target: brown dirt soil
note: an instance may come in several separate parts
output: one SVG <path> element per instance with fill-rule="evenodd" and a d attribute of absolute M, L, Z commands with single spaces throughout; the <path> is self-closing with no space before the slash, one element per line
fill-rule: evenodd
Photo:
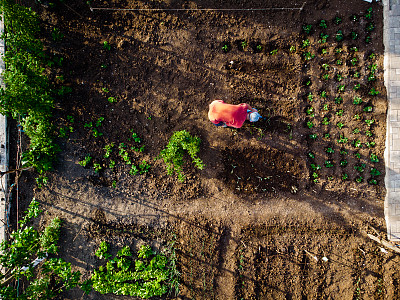
<path fill-rule="evenodd" d="M 32 189 L 34 174 L 24 173 L 20 198 L 27 203 L 34 195 L 46 210 L 40 223 L 44 226 L 51 217 L 59 216 L 65 220 L 61 240 L 61 255 L 87 278 L 100 263 L 93 254 L 101 239 L 110 242 L 114 251 L 126 244 L 136 247 L 145 242 L 159 249 L 175 238 L 182 281 L 180 299 L 396 299 L 399 293 L 399 255 L 381 252 L 379 246 L 365 236 L 369 232 L 385 236 L 383 205 L 385 193 L 383 155 L 385 144 L 387 100 L 383 79 L 382 4 L 368 4 L 361 0 L 249 1 L 103 1 L 94 0 L 90 6 L 108 8 L 300 8 L 304 4 L 303 10 L 228 11 L 209 10 L 121 11 L 92 10 L 82 1 L 69 1 L 52 8 L 31 4 L 41 17 L 46 49 L 50 55 L 63 56 L 63 63 L 49 74 L 57 84 L 70 87 L 72 92 L 57 100 L 55 121 L 59 127 L 71 126 L 74 130 L 58 140 L 63 151 L 46 187 Z M 206 165 L 204 170 L 195 170 L 189 163 L 184 166 L 187 181 L 180 183 L 175 176 L 168 176 L 162 160 L 154 160 L 165 146 L 173 132 L 184 129 L 202 139 L 200 157 Z M 207 120 L 208 103 L 216 99 L 236 104 L 246 102 L 258 109 L 265 119 L 253 124 L 246 123 L 241 129 L 217 128 Z M 129 175 L 130 167 L 119 157 L 117 147 L 124 142 L 135 166 L 145 160 L 151 164 L 150 172 L 142 175 Z M 124 299 L 111 295 L 103 296 L 94 291 L 85 297 L 79 289 L 64 295 L 64 299 Z M 371 43 L 365 44 L 367 20 L 362 16 L 371 5 L 375 29 L 371 34 Z M 105 119 L 97 129 L 104 134 L 95 138 L 92 129 L 83 127 L 85 123 L 95 123 L 101 116 Z M 376 81 L 367 81 L 370 64 L 377 64 Z M 53 27 L 58 27 L 65 37 L 57 42 L 51 39 Z M 380 170 L 376 185 L 369 184 L 371 167 Z M 86 169 L 77 164 L 89 153 L 94 160 Z M 116 144 L 110 158 L 104 158 L 104 147 L 111 143 Z M 313 30 L 308 37 L 302 29 L 303 24 L 313 24 Z M 318 43 L 321 32 L 329 35 L 327 44 Z M 341 29 L 345 40 L 337 42 L 334 35 Z M 308 49 L 316 56 L 308 61 L 303 58 Z M 354 105 L 353 100 L 357 95 L 363 99 L 363 105 Z M 368 94 L 372 86 L 381 93 L 377 97 Z M 350 141 L 342 145 L 337 142 L 342 134 Z M 327 20 L 328 29 L 318 27 L 321 19 Z M 132 132 L 138 133 L 142 143 L 132 140 Z M 103 168 L 96 174 L 92 163 L 99 163 Z M 360 173 L 353 166 L 365 164 L 365 171 Z M 380 162 L 370 162 L 371 153 L 376 154 Z M 314 107 L 314 116 L 306 115 L 306 109 Z M 130 148 L 145 145 L 143 153 Z M 112 46 L 109 51 L 102 47 L 106 40 Z M 343 22 L 337 26 L 333 21 L 338 15 Z M 352 40 L 351 31 L 356 31 L 360 38 Z M 227 53 L 221 50 L 225 42 L 230 46 Z M 337 96 L 343 96 L 343 103 L 334 103 Z M 364 123 L 368 119 L 376 120 L 371 127 Z M 348 165 L 341 168 L 339 161 L 347 159 Z M 355 13 L 360 21 L 354 22 L 349 18 Z M 315 127 L 308 129 L 306 121 L 313 121 Z M 313 167 L 322 166 L 315 178 Z M 115 168 L 109 169 L 110 160 L 117 162 Z M 241 41 L 248 41 L 248 46 L 241 50 Z M 338 89 L 343 83 L 346 89 L 339 95 Z M 330 64 L 330 69 L 324 72 L 322 64 Z M 361 148 L 355 147 L 354 140 L 363 143 Z M 116 103 L 107 102 L 108 97 L 115 97 Z M 330 80 L 322 80 L 325 73 L 329 73 Z M 344 77 L 340 82 L 335 79 L 339 73 Z M 359 60 L 353 67 L 351 59 L 355 57 Z M 342 148 L 348 151 L 347 156 L 339 153 Z M 307 38 L 311 46 L 301 46 Z M 318 134 L 316 141 L 310 138 L 310 134 Z M 311 103 L 307 98 L 310 92 L 314 96 Z M 362 110 L 370 104 L 372 112 Z M 321 97 L 322 90 L 327 92 L 327 98 Z M 345 125 L 340 129 L 336 125 L 339 121 Z M 364 176 L 360 183 L 355 181 L 360 175 Z M 342 181 L 343 174 L 348 174 L 348 180 Z M 352 76 L 360 71 L 360 79 Z M 352 89 L 359 82 L 360 90 Z M 325 152 L 330 147 L 335 153 Z"/>

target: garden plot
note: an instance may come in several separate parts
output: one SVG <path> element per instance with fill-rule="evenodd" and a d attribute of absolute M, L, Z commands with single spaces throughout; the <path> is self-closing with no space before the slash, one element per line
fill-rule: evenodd
<path fill-rule="evenodd" d="M 179 297 L 202 299 L 244 299 L 320 297 L 389 298 L 397 294 L 399 257 L 384 252 L 364 236 L 372 227 L 384 236 L 383 202 L 385 193 L 383 156 L 386 125 L 386 93 L 383 82 L 382 8 L 379 3 L 369 4 L 361 1 L 300 1 L 218 1 L 168 2 L 116 1 L 74 2 L 47 7 L 30 3 L 40 18 L 44 44 L 49 57 L 54 57 L 52 67 L 46 70 L 59 91 L 54 117 L 56 139 L 61 148 L 54 171 L 42 176 L 36 186 L 33 173 L 22 173 L 19 200 L 28 203 L 34 195 L 46 211 L 39 223 L 45 226 L 55 215 L 63 219 L 59 254 L 87 279 L 107 264 L 93 255 L 104 240 L 110 245 L 109 253 L 113 257 L 125 246 L 131 246 L 133 266 L 142 245 L 149 245 L 163 254 L 173 242 L 181 285 Z M 217 128 L 207 120 L 208 105 L 217 98 L 232 103 L 246 102 L 259 110 L 264 119 L 254 124 L 246 123 L 241 129 Z M 157 11 L 90 10 L 89 3 L 92 7 L 119 8 L 297 8 L 262 11 L 174 10 Z M 176 153 L 179 172 L 169 171 L 161 153 Z M 83 297 L 87 299 L 113 299 L 118 297 L 98 289 Z M 83 296 L 79 288 L 62 295 L 68 300 Z M 127 267 L 121 255 L 118 268 Z"/>

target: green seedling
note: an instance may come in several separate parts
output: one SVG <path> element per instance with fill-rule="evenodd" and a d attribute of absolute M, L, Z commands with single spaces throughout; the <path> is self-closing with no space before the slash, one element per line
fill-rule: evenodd
<path fill-rule="evenodd" d="M 322 68 L 326 71 L 328 71 L 330 67 L 330 65 L 325 63 L 323 65 L 322 63 Z"/>
<path fill-rule="evenodd" d="M 328 117 L 324 117 L 322 121 L 320 122 L 324 125 L 329 125 L 330 124 L 329 119 Z"/>
<path fill-rule="evenodd" d="M 303 31 L 307 34 L 311 34 L 310 33 L 312 29 L 312 25 L 303 25 L 302 27 Z"/>
<path fill-rule="evenodd" d="M 98 137 L 103 136 L 103 133 L 98 130 L 97 128 L 93 128 L 92 131 L 92 133 L 93 137 L 97 138 Z"/>
<path fill-rule="evenodd" d="M 356 120 L 360 120 L 361 118 L 359 114 L 357 114 L 352 117 Z"/>
<path fill-rule="evenodd" d="M 353 131 L 353 134 L 357 134 L 360 133 L 360 129 L 358 128 L 354 128 L 356 129 L 353 129 L 352 133 Z"/>
<path fill-rule="evenodd" d="M 356 16 L 355 14 L 351 16 L 351 20 L 354 22 L 358 22 L 358 19 L 359 21 L 357 14 Z"/>
<path fill-rule="evenodd" d="M 109 158 L 112 152 L 112 148 L 114 147 L 114 143 L 110 143 L 112 144 L 108 144 L 103 148 L 105 151 L 106 152 L 103 157 L 105 158 Z"/>
<path fill-rule="evenodd" d="M 353 31 L 352 33 L 351 31 L 351 36 L 352 40 L 357 40 L 358 38 L 358 33 L 357 33 Z"/>
<path fill-rule="evenodd" d="M 333 181 L 334 179 L 334 177 L 332 176 L 328 176 L 327 178 L 328 180 Z"/>
<path fill-rule="evenodd" d="M 339 85 L 338 88 L 338 93 L 343 93 L 345 90 L 345 85 Z"/>
<path fill-rule="evenodd" d="M 343 49 L 339 47 L 340 48 L 335 48 L 335 53 L 338 54 L 342 53 L 343 51 Z"/>
<path fill-rule="evenodd" d="M 296 51 L 296 47 L 293 45 L 291 45 L 289 49 L 290 54 L 291 53 L 294 53 Z"/>
<path fill-rule="evenodd" d="M 324 163 L 325 167 L 328 168 L 332 168 L 334 166 L 331 160 L 326 160 Z"/>
<path fill-rule="evenodd" d="M 307 121 L 306 126 L 310 129 L 314 127 L 314 123 L 311 121 Z"/>
<path fill-rule="evenodd" d="M 311 116 L 309 117 L 313 117 L 315 116 L 314 112 L 314 108 L 310 106 L 311 107 L 307 107 L 306 110 L 307 115 Z"/>
<path fill-rule="evenodd" d="M 329 139 L 330 138 L 330 134 L 329 133 L 325 133 L 324 136 L 325 139 Z"/>
<path fill-rule="evenodd" d="M 343 182 L 344 181 L 348 180 L 349 177 L 348 174 L 344 173 L 341 178 L 342 178 Z"/>
<path fill-rule="evenodd" d="M 363 111 L 368 112 L 372 112 L 373 111 L 373 107 L 371 106 L 368 106 L 364 107 Z"/>
<path fill-rule="evenodd" d="M 341 74 L 339 73 L 337 74 L 336 75 L 336 81 L 340 82 L 340 80 L 341 82 L 343 78 Z"/>
<path fill-rule="evenodd" d="M 360 78 L 360 72 L 356 71 L 355 73 L 354 71 L 353 77 L 356 78 Z"/>
<path fill-rule="evenodd" d="M 303 53 L 303 56 L 304 60 L 308 61 L 314 58 L 315 56 L 315 55 L 308 51 L 308 52 Z"/>
<path fill-rule="evenodd" d="M 317 172 L 313 172 L 312 174 L 312 178 L 314 178 L 314 180 L 318 178 L 319 176 Z"/>
<path fill-rule="evenodd" d="M 99 66 L 103 69 L 106 69 L 107 67 L 107 65 L 105 64 L 101 64 L 101 66 Z"/>
<path fill-rule="evenodd" d="M 324 80 L 329 80 L 329 74 L 327 73 L 323 75 L 322 78 Z"/>
<path fill-rule="evenodd" d="M 337 138 L 337 142 L 339 143 L 343 143 L 344 144 L 348 142 L 348 138 L 343 136 L 342 133 L 339 138 L 338 140 Z"/>
<path fill-rule="evenodd" d="M 372 153 L 371 153 L 370 157 L 370 161 L 376 163 L 380 162 L 379 161 L 378 156 L 376 154 Z"/>
<path fill-rule="evenodd" d="M 343 98 L 339 96 L 340 97 L 335 97 L 335 98 L 334 101 L 335 99 L 335 104 L 341 104 L 343 102 Z"/>
<path fill-rule="evenodd" d="M 229 44 L 224 44 L 222 47 L 223 52 L 227 53 L 229 50 Z"/>
<path fill-rule="evenodd" d="M 112 183 L 112 188 L 116 188 L 117 185 L 116 180 L 113 180 Z"/>
<path fill-rule="evenodd" d="M 324 29 L 328 28 L 327 27 L 327 24 L 325 20 L 321 20 L 319 24 L 319 28 L 320 27 Z"/>
<path fill-rule="evenodd" d="M 61 33 L 60 29 L 59 29 L 55 27 L 54 27 L 52 31 L 52 37 L 53 41 L 57 42 L 61 41 L 64 37 L 64 34 Z"/>
<path fill-rule="evenodd" d="M 69 115 L 67 115 L 67 118 L 68 122 L 73 123 L 75 122 L 73 121 L 75 121 L 73 116 Z"/>
<path fill-rule="evenodd" d="M 99 117 L 96 121 L 95 125 L 96 127 L 100 127 L 101 126 L 103 121 L 104 121 L 104 117 Z"/>
<path fill-rule="evenodd" d="M 357 52 L 358 52 L 358 48 L 356 47 L 352 47 L 351 46 L 350 51 Z"/>
<path fill-rule="evenodd" d="M 372 64 L 368 66 L 368 70 L 369 69 L 371 73 L 375 73 L 376 72 L 378 67 L 377 64 Z"/>
<path fill-rule="evenodd" d="M 270 51 L 270 55 L 274 55 L 277 54 L 278 50 L 279 49 L 273 49 L 275 50 Z"/>
<path fill-rule="evenodd" d="M 110 169 L 114 169 L 114 168 L 116 164 L 117 163 L 113 160 L 110 160 L 109 167 Z"/>
<path fill-rule="evenodd" d="M 372 148 L 375 147 L 376 143 L 374 142 L 366 142 L 365 144 L 368 148 Z"/>
<path fill-rule="evenodd" d="M 336 65 L 342 65 L 343 63 L 342 59 L 337 59 L 336 61 Z"/>
<path fill-rule="evenodd" d="M 344 39 L 344 36 L 342 31 L 340 30 L 338 30 L 335 36 L 336 41 L 340 42 L 341 41 Z"/>
<path fill-rule="evenodd" d="M 365 169 L 366 165 L 367 164 L 362 163 L 364 164 L 355 165 L 354 168 L 355 170 L 361 173 L 363 173 Z"/>
<path fill-rule="evenodd" d="M 105 87 L 103 87 L 102 90 L 104 93 L 109 93 L 109 90 Z"/>
<path fill-rule="evenodd" d="M 322 91 L 321 94 L 321 95 L 322 98 L 326 98 L 327 96 L 327 92 L 326 91 Z"/>
<path fill-rule="evenodd" d="M 369 59 L 374 60 L 376 57 L 375 53 L 371 53 L 368 57 Z"/>
<path fill-rule="evenodd" d="M 354 180 L 358 183 L 359 183 L 363 182 L 363 178 L 360 174 L 360 176 L 359 176 Z"/>
<path fill-rule="evenodd" d="M 333 154 L 335 152 L 333 148 L 329 147 L 325 149 L 325 152 L 329 154 Z"/>
<path fill-rule="evenodd" d="M 377 94 L 381 93 L 374 88 L 371 88 L 370 92 L 369 90 L 369 95 L 374 96 L 379 95 Z"/>
<path fill-rule="evenodd" d="M 350 61 L 352 65 L 352 66 L 356 66 L 358 62 L 358 58 L 357 57 L 353 57 Z"/>
<path fill-rule="evenodd" d="M 138 167 L 132 164 L 131 168 L 129 172 L 129 174 L 134 175 L 140 174 L 138 173 L 140 172 L 138 168 Z"/>
<path fill-rule="evenodd" d="M 339 129 L 341 129 L 345 126 L 342 122 L 338 122 L 336 125 Z"/>
<path fill-rule="evenodd" d="M 92 128 L 93 126 L 92 122 L 88 122 L 90 123 L 85 123 L 84 126 L 84 128 Z"/>
<path fill-rule="evenodd" d="M 366 119 L 365 122 L 368 126 L 372 126 L 370 125 L 374 124 L 375 120 L 373 119 Z"/>
<path fill-rule="evenodd" d="M 318 135 L 316 134 L 310 134 L 309 137 L 311 140 L 316 140 L 318 137 Z"/>
<path fill-rule="evenodd" d="M 93 158 L 89 155 L 86 155 L 84 159 L 83 160 L 78 162 L 80 166 L 81 165 L 83 167 L 87 167 L 91 161 L 92 159 Z"/>
<path fill-rule="evenodd" d="M 109 103 L 113 103 L 117 102 L 116 98 L 114 97 L 108 97 L 108 99 L 107 99 Z"/>
<path fill-rule="evenodd" d="M 311 92 L 307 95 L 307 100 L 310 102 L 314 101 L 313 100 L 313 96 Z"/>
<path fill-rule="evenodd" d="M 366 36 L 365 41 L 366 45 L 367 44 L 371 43 L 371 36 Z"/>
<path fill-rule="evenodd" d="M 342 167 L 346 167 L 348 163 L 347 160 L 341 160 L 340 163 L 341 168 Z"/>
<path fill-rule="evenodd" d="M 343 149 L 341 151 L 340 149 L 340 154 L 343 155 L 343 156 L 348 155 L 348 151 Z"/>
<path fill-rule="evenodd" d="M 256 50 L 259 52 L 263 51 L 262 50 L 262 46 L 263 45 L 259 44 L 256 46 Z"/>
<path fill-rule="evenodd" d="M 244 40 L 245 41 L 243 41 L 240 43 L 242 50 L 246 50 L 244 49 L 248 46 L 248 42 Z"/>
<path fill-rule="evenodd" d="M 366 30 L 367 32 L 371 32 L 375 29 L 375 25 L 371 22 L 366 25 Z"/>
<path fill-rule="evenodd" d="M 360 97 L 356 96 L 355 98 L 354 96 L 353 103 L 353 104 L 358 105 L 363 103 L 362 99 Z"/>
<path fill-rule="evenodd" d="M 369 130 L 368 129 L 365 133 L 367 137 L 372 137 L 373 135 L 371 131 Z"/>
<path fill-rule="evenodd" d="M 310 86 L 311 84 L 311 80 L 309 80 L 305 82 L 306 87 L 307 86 Z"/>
<path fill-rule="evenodd" d="M 361 154 L 357 152 L 353 154 L 355 155 L 354 156 L 359 159 L 361 158 Z"/>
<path fill-rule="evenodd" d="M 323 107 L 324 112 L 325 111 L 329 111 L 329 104 L 324 104 Z"/>
<path fill-rule="evenodd" d="M 313 169 L 311 170 L 317 171 L 315 170 L 320 170 L 321 168 L 322 167 L 316 164 L 310 164 L 310 167 Z"/>
<path fill-rule="evenodd" d="M 134 132 L 132 128 L 130 131 L 132 133 L 132 137 L 134 141 L 134 142 L 139 143 L 141 143 L 142 140 L 140 138 L 137 134 L 137 133 Z"/>
<path fill-rule="evenodd" d="M 342 19 L 340 17 L 336 16 L 334 20 L 334 22 L 337 26 L 338 25 L 342 22 Z"/>
<path fill-rule="evenodd" d="M 340 110 L 336 111 L 336 115 L 340 117 L 343 116 L 343 111 L 344 113 L 343 109 L 338 109 Z"/>
<path fill-rule="evenodd" d="M 139 163 L 140 174 L 144 174 L 148 172 L 150 168 L 150 166 L 147 162 L 143 160 L 143 161 L 140 165 Z"/>
<path fill-rule="evenodd" d="M 371 7 L 367 9 L 365 14 L 364 16 L 367 20 L 371 20 L 372 18 L 372 13 L 373 11 Z"/>
<path fill-rule="evenodd" d="M 94 163 L 93 166 L 96 174 L 97 173 L 98 173 L 102 168 L 100 164 L 98 163 Z"/>
<path fill-rule="evenodd" d="M 315 159 L 315 154 L 311 152 L 309 152 L 308 155 L 310 158 Z"/>
<path fill-rule="evenodd" d="M 306 40 L 302 40 L 302 48 L 308 48 L 306 47 L 310 46 L 310 42 L 307 38 Z"/>
<path fill-rule="evenodd" d="M 378 183 L 376 179 L 373 178 L 369 180 L 368 183 L 372 185 L 377 185 Z"/>
<path fill-rule="evenodd" d="M 109 51 L 111 50 L 111 44 L 110 46 L 109 42 L 105 41 L 103 43 L 103 49 Z"/>
<path fill-rule="evenodd" d="M 360 140 L 357 139 L 352 142 L 354 143 L 352 143 L 355 148 L 362 148 L 362 144 Z"/>
<path fill-rule="evenodd" d="M 326 55 L 328 52 L 324 47 L 323 49 L 322 47 L 321 52 L 322 55 Z"/>
<path fill-rule="evenodd" d="M 320 40 L 318 40 L 318 43 L 322 44 L 326 43 L 329 36 L 329 35 L 322 33 L 320 35 Z"/>
<path fill-rule="evenodd" d="M 368 75 L 367 79 L 369 82 L 377 80 L 376 79 L 376 77 L 374 73 L 372 73 Z"/>

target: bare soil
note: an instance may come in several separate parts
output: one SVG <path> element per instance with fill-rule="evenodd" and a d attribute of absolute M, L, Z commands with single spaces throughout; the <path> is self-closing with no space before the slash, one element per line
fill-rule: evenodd
<path fill-rule="evenodd" d="M 93 8 L 185 8 L 189 10 L 130 11 L 124 10 L 92 10 L 82 1 L 69 1 L 50 8 L 30 3 L 41 17 L 45 45 L 49 55 L 63 56 L 63 63 L 48 74 L 57 84 L 70 87 L 73 91 L 57 100 L 55 123 L 60 127 L 71 126 L 74 130 L 59 140 L 62 150 L 54 172 L 49 174 L 49 184 L 42 189 L 34 188 L 34 174 L 24 173 L 19 199 L 27 203 L 33 196 L 41 202 L 46 212 L 41 220 L 41 226 L 57 215 L 64 219 L 60 254 L 87 277 L 100 263 L 93 254 L 101 240 L 111 242 L 114 251 L 126 244 L 136 247 L 145 242 L 161 250 L 170 240 L 176 240 L 179 268 L 182 274 L 181 299 L 397 299 L 399 292 L 399 256 L 382 252 L 377 244 L 366 237 L 367 231 L 385 237 L 383 205 L 385 195 L 383 154 L 385 146 L 387 100 L 383 79 L 382 4 L 359 1 L 304 1 L 206 1 L 91 1 Z M 162 160 L 154 160 L 165 146 L 173 132 L 185 129 L 202 140 L 200 157 L 207 167 L 198 171 L 189 163 L 184 167 L 187 181 L 180 183 L 175 176 L 168 176 Z M 265 119 L 254 124 L 246 123 L 241 129 L 217 128 L 207 120 L 208 104 L 217 98 L 235 104 L 246 102 L 258 109 Z M 150 171 L 142 175 L 129 175 L 130 167 L 117 155 L 120 142 L 126 144 L 130 156 L 136 165 L 145 160 L 152 165 Z M 64 295 L 64 299 L 111 299 L 124 298 L 94 292 L 84 297 L 79 289 Z M 363 17 L 368 7 L 373 7 L 374 30 L 370 34 L 365 29 L 369 21 Z M 96 138 L 85 123 L 95 123 L 101 116 L 105 119 L 97 129 L 104 134 Z M 262 10 L 193 10 L 196 8 L 286 8 Z M 342 104 L 334 102 L 340 84 L 346 84 Z M 367 81 L 370 64 L 377 64 L 376 81 Z M 54 26 L 64 34 L 62 41 L 53 41 L 52 34 Z M 94 159 L 86 169 L 77 163 L 89 154 Z M 305 111 L 311 105 L 315 111 L 311 130 L 305 123 L 312 118 Z M 104 146 L 115 143 L 114 150 L 109 158 L 104 158 Z M 342 149 L 348 150 L 346 167 L 340 167 Z M 328 81 L 322 79 L 324 62 L 330 65 Z M 314 26 L 308 37 L 301 28 L 307 23 Z M 327 44 L 317 43 L 322 32 L 329 35 Z M 336 142 L 341 134 L 350 139 L 344 146 Z M 335 35 L 339 29 L 344 33 L 344 41 L 335 41 Z M 353 104 L 354 96 L 360 96 L 365 103 L 357 106 Z M 308 49 L 316 56 L 308 61 L 303 58 Z M 365 172 L 359 173 L 353 166 L 365 163 Z M 369 171 L 374 167 L 382 174 L 372 178 Z M 320 165 L 317 181 L 311 165 Z M 136 132 L 143 142 L 133 142 L 132 132 Z M 327 20 L 328 29 L 318 27 L 321 19 Z M 368 95 L 372 86 L 381 93 L 376 96 Z M 350 144 L 355 140 L 363 142 L 362 149 Z M 99 163 L 103 169 L 96 173 L 92 163 Z M 380 162 L 370 162 L 371 153 L 376 154 Z M 145 144 L 143 153 L 130 149 Z M 311 46 L 301 48 L 304 39 L 309 39 Z M 365 122 L 366 118 L 376 120 L 370 128 Z M 357 31 L 359 39 L 351 39 L 351 31 Z M 111 45 L 110 51 L 102 47 L 105 40 Z M 314 95 L 313 103 L 306 99 L 309 92 Z M 365 106 L 373 106 L 373 112 L 364 112 Z M 337 26 L 333 21 L 336 16 L 343 20 Z M 352 14 L 359 16 L 359 22 L 351 21 Z M 350 62 L 355 56 L 359 59 L 355 67 Z M 367 148 L 366 142 L 376 142 L 375 147 Z M 116 162 L 115 168 L 109 169 L 110 159 Z M 333 167 L 325 167 L 325 160 L 331 160 Z M 341 83 L 335 80 L 339 72 L 343 77 Z M 328 125 L 321 124 L 325 116 L 330 120 Z M 230 45 L 227 53 L 222 50 L 223 44 Z M 346 124 L 341 130 L 335 125 L 339 122 Z M 355 72 L 360 72 L 361 78 L 351 77 Z M 310 139 L 310 134 L 318 134 L 317 140 Z M 322 90 L 327 92 L 327 98 L 320 97 Z M 109 103 L 108 97 L 114 97 L 117 102 Z M 348 180 L 342 181 L 343 174 L 348 174 Z M 363 42 L 369 34 L 371 43 Z M 378 184 L 368 184 L 375 177 Z M 334 153 L 327 153 L 326 148 L 332 148 Z M 335 114 L 340 108 L 344 116 Z M 352 89 L 359 82 L 360 90 Z M 243 40 L 249 45 L 241 48 Z M 358 127 L 361 133 L 352 133 Z M 363 175 L 361 182 L 354 181 Z"/>

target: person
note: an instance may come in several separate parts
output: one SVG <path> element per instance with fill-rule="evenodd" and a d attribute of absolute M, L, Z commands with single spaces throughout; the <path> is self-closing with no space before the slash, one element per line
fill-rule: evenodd
<path fill-rule="evenodd" d="M 240 128 L 247 119 L 251 122 L 255 122 L 262 118 L 257 109 L 253 108 L 247 103 L 243 103 L 236 105 L 228 104 L 221 100 L 215 100 L 209 105 L 209 109 L 208 116 L 210 121 L 216 126 Z"/>

